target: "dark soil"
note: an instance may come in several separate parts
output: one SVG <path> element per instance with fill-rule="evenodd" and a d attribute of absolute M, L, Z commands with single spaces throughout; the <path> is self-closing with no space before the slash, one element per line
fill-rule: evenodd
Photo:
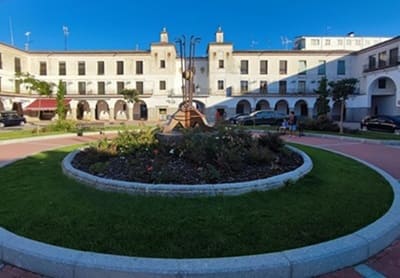
<path fill-rule="evenodd" d="M 276 153 L 272 163 L 267 164 L 263 163 L 258 163 L 250 164 L 235 171 L 225 172 L 217 170 L 213 172 L 212 178 L 210 178 L 209 169 L 204 169 L 190 162 L 178 157 L 172 159 L 168 157 L 154 157 L 153 155 L 136 157 L 132 155 L 118 156 L 112 156 L 104 154 L 95 153 L 91 148 L 78 153 L 72 163 L 73 167 L 94 175 L 110 179 L 148 183 L 200 184 L 211 183 L 221 183 L 240 182 L 266 178 L 294 170 L 303 164 L 303 158 L 298 154 L 286 149 L 280 153 Z"/>

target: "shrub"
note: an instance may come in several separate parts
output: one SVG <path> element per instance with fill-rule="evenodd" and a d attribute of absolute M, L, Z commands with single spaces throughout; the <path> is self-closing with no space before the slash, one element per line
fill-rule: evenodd
<path fill-rule="evenodd" d="M 304 129 L 320 131 L 327 131 L 338 132 L 340 127 L 329 118 L 325 116 L 320 116 L 316 119 L 307 119 L 302 122 Z"/>
<path fill-rule="evenodd" d="M 63 120 L 59 119 L 54 123 L 51 124 L 46 127 L 46 131 L 59 131 L 72 132 L 76 130 L 76 121 L 70 120 Z"/>

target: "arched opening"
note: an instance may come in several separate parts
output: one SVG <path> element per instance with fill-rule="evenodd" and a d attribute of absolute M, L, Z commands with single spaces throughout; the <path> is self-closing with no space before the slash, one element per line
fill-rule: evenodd
<path fill-rule="evenodd" d="M 379 77 L 374 80 L 368 88 L 368 92 L 371 96 L 371 100 L 370 115 L 392 115 L 397 114 L 396 103 L 396 85 L 394 81 L 390 78 L 386 77 Z"/>
<path fill-rule="evenodd" d="M 295 114 L 304 117 L 308 117 L 308 108 L 307 104 L 304 100 L 300 100 L 298 101 L 297 101 L 294 108 Z"/>
<path fill-rule="evenodd" d="M 81 100 L 77 105 L 77 112 L 76 114 L 77 120 L 89 120 L 90 118 L 90 107 L 88 102 L 84 100 Z"/>
<path fill-rule="evenodd" d="M 109 120 L 110 118 L 109 111 L 109 107 L 106 101 L 103 100 L 99 100 L 96 105 L 95 114 L 96 121 L 97 120 Z"/>
<path fill-rule="evenodd" d="M 341 102 L 342 101 L 336 101 L 333 105 L 331 115 L 332 120 L 336 121 L 340 121 Z M 345 105 L 343 112 L 343 121 L 347 120 L 346 119 L 346 107 Z"/>
<path fill-rule="evenodd" d="M 122 100 L 118 100 L 115 104 L 114 109 L 114 119 L 117 120 L 128 120 L 128 107 L 126 102 Z"/>
<path fill-rule="evenodd" d="M 0 112 L 5 110 L 3 102 L 0 100 Z"/>
<path fill-rule="evenodd" d="M 286 100 L 280 100 L 276 103 L 275 108 L 275 110 L 281 113 L 285 114 L 289 114 L 289 106 Z"/>
<path fill-rule="evenodd" d="M 261 100 L 257 102 L 255 110 L 257 111 L 260 110 L 266 110 L 270 109 L 270 105 L 268 101 L 264 100 Z"/>
<path fill-rule="evenodd" d="M 236 114 L 240 114 L 247 113 L 247 114 L 251 113 L 251 107 L 250 103 L 246 100 L 242 100 L 238 102 L 236 106 Z"/>
<path fill-rule="evenodd" d="M 148 112 L 146 103 L 142 101 L 141 101 L 134 103 L 133 112 L 133 120 L 147 120 L 148 118 Z"/>

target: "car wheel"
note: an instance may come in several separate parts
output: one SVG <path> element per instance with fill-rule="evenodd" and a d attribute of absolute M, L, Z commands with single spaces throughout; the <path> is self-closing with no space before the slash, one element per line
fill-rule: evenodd
<path fill-rule="evenodd" d="M 24 126 L 26 124 L 24 123 L 26 122 L 22 121 L 20 122 L 20 126 Z"/>
<path fill-rule="evenodd" d="M 5 126 L 4 123 L 0 123 L 0 127 L 4 127 Z"/>

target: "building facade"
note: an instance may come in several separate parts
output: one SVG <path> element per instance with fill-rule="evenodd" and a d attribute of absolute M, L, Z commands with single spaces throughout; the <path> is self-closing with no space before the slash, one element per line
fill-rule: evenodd
<path fill-rule="evenodd" d="M 316 114 L 315 104 L 317 96 L 315 92 L 322 77 L 326 77 L 330 82 L 345 78 L 355 78 L 359 80 L 357 92 L 346 104 L 346 121 L 358 121 L 366 115 L 378 114 L 400 114 L 400 60 L 399 55 L 400 37 L 390 38 L 366 38 L 350 35 L 346 37 L 298 37 L 293 50 L 242 51 L 234 50 L 234 45 L 224 41 L 224 33 L 219 28 L 215 35 L 215 42 L 209 43 L 206 57 L 195 58 L 194 101 L 199 109 L 206 114 L 209 121 L 214 121 L 215 109 L 223 110 L 229 116 L 238 113 L 247 113 L 261 109 L 274 109 L 286 113 L 293 109 L 297 115 L 311 117 Z M 182 84 L 180 59 L 174 44 L 169 43 L 167 30 L 160 32 L 160 41 L 151 45 L 149 51 L 25 51 L 0 43 L 0 110 L 9 110 L 18 105 L 29 114 L 29 110 L 44 110 L 32 105 L 39 97 L 17 81 L 16 72 L 30 73 L 39 79 L 57 84 L 61 80 L 65 85 L 70 110 L 67 116 L 72 119 L 112 121 L 137 120 L 162 121 L 170 114 L 174 113 L 182 102 Z M 137 89 L 140 93 L 140 102 L 133 104 L 127 103 L 119 92 L 125 88 Z M 331 102 L 331 117 L 339 117 L 339 104 Z M 51 113 L 56 107 L 46 107 Z"/>

